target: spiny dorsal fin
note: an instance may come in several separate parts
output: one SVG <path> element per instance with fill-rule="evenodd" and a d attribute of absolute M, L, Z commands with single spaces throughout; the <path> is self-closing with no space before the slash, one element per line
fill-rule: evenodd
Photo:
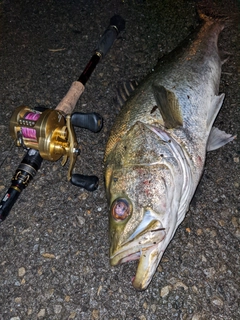
<path fill-rule="evenodd" d="M 170 91 L 165 89 L 163 86 L 153 85 L 153 90 L 155 99 L 159 110 L 163 119 L 165 127 L 169 129 L 171 128 L 175 128 L 183 125 L 183 121 L 178 101 L 174 93 Z"/>
<path fill-rule="evenodd" d="M 123 105 L 131 94 L 135 89 L 137 87 L 138 83 L 136 80 L 131 80 L 133 81 L 124 82 L 123 85 L 120 86 L 117 91 L 117 95 L 115 101 L 115 102 L 118 106 L 122 107 Z"/>

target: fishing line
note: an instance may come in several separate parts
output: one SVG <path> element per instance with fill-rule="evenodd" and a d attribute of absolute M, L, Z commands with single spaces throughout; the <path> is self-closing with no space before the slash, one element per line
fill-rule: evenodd
<path fill-rule="evenodd" d="M 22 135 L 24 138 L 29 139 L 36 141 L 37 141 L 37 133 L 35 129 L 27 127 L 22 127 L 21 129 Z M 30 120 L 34 122 L 25 123 L 28 125 L 31 124 L 31 126 L 35 125 L 35 124 L 39 118 L 40 117 L 40 113 L 36 113 L 28 112 L 24 117 L 25 120 Z"/>

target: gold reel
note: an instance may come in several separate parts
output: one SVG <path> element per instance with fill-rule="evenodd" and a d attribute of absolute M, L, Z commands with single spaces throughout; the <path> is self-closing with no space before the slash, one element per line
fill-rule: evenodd
<path fill-rule="evenodd" d="M 77 156 L 79 153 L 78 145 L 74 129 L 71 123 L 71 118 L 70 114 L 65 117 L 61 111 L 57 110 L 46 109 L 42 112 L 31 109 L 26 106 L 20 106 L 14 111 L 10 120 L 10 131 L 11 135 L 15 141 L 17 146 L 22 146 L 27 149 L 32 148 L 39 151 L 41 158 L 52 161 L 56 161 L 62 157 L 62 166 L 66 164 L 68 157 L 70 160 L 68 175 L 68 180 L 70 180 Z"/>

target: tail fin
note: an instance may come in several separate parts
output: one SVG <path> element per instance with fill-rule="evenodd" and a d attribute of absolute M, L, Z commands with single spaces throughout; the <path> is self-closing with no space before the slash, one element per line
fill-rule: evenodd
<path fill-rule="evenodd" d="M 222 22 L 225 26 L 237 23 L 239 23 L 240 19 L 240 9 L 236 1 L 233 0 L 225 1 L 202 0 L 198 0 L 197 3 L 197 8 L 199 16 L 202 20 L 207 21 L 217 21 Z"/>

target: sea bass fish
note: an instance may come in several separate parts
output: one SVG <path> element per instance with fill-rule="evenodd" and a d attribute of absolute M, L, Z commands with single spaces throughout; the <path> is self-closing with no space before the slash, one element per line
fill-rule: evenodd
<path fill-rule="evenodd" d="M 134 287 L 139 290 L 143 290 L 147 288 L 168 245 L 185 216 L 202 174 L 207 151 L 214 150 L 233 140 L 234 137 L 214 127 L 213 123 L 222 105 L 224 98 L 224 93 L 218 95 L 221 72 L 221 67 L 224 61 L 220 57 L 217 44 L 219 35 L 224 27 L 223 22 L 213 20 L 202 15 L 203 22 L 195 32 L 178 47 L 159 61 L 153 73 L 149 75 L 138 85 L 121 110 L 111 131 L 105 154 L 105 179 L 106 191 L 110 208 L 109 220 L 110 224 L 110 260 L 111 266 L 133 260 L 139 260 L 136 274 L 132 282 Z"/>

